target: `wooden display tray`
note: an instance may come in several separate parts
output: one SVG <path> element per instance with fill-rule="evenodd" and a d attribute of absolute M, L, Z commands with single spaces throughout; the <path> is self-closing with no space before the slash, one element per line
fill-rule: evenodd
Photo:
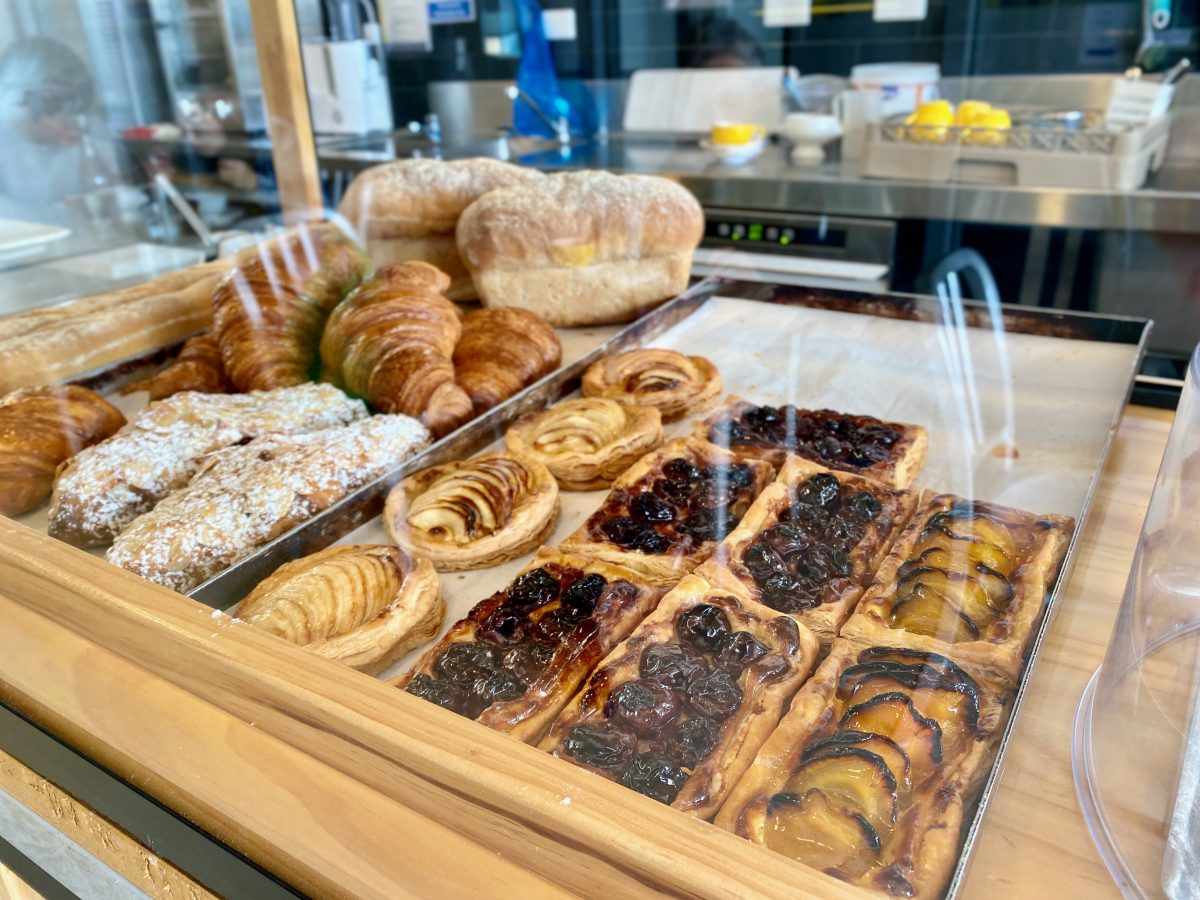
<path fill-rule="evenodd" d="M 416 894 L 561 894 L 640 896 L 662 891 L 701 896 L 872 896 L 646 799 L 357 673 L 219 616 L 211 608 L 154 585 L 8 520 L 0 523 L 0 699 L 301 890 L 330 895 L 394 895 L 400 885 Z M 1130 344 L 1139 362 L 1149 327 L 1141 321 L 1006 310 L 1007 330 Z M 720 293 L 916 320 L 937 318 L 936 302 L 724 284 Z M 595 352 L 605 353 L 649 339 L 702 304 L 716 289 L 706 285 L 678 299 Z M 548 381 L 564 379 L 554 390 L 570 391 L 589 356 L 504 406 L 502 420 L 545 402 Z M 477 427 L 489 441 L 499 423 L 478 421 L 450 441 L 469 454 L 467 432 Z M 987 327 L 986 311 L 971 306 L 966 320 Z M 359 511 L 344 522 L 370 517 L 358 496 Z"/>

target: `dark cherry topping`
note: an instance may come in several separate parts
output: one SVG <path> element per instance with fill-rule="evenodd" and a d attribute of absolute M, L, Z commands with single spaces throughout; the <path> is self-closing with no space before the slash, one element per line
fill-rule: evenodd
<path fill-rule="evenodd" d="M 480 639 L 501 645 L 510 645 L 520 643 L 526 639 L 533 627 L 528 616 L 517 609 L 505 606 L 501 606 L 494 610 L 476 629 L 476 636 Z"/>
<path fill-rule="evenodd" d="M 745 631 L 739 631 L 728 634 L 717 653 L 716 662 L 720 667 L 738 671 L 753 663 L 768 653 L 769 649 L 753 635 Z"/>
<path fill-rule="evenodd" d="M 607 583 L 605 578 L 598 574 L 593 573 L 584 576 L 573 584 L 563 592 L 561 600 L 562 606 L 584 615 L 590 615 L 594 610 L 597 602 L 601 596 Z"/>
<path fill-rule="evenodd" d="M 632 764 L 622 775 L 620 780 L 623 785 L 664 804 L 672 803 L 687 780 L 687 776 L 672 760 L 658 753 L 649 752 L 640 754 L 634 759 Z"/>
<path fill-rule="evenodd" d="M 641 736 L 652 736 L 675 719 L 679 711 L 679 701 L 671 689 L 649 680 L 635 679 L 619 686 L 611 693 L 605 705 L 605 713 L 609 718 L 623 723 Z"/>
<path fill-rule="evenodd" d="M 683 646 L 678 644 L 657 644 L 647 647 L 643 652 L 640 663 L 640 673 L 643 679 L 655 682 L 676 691 L 683 691 L 694 678 L 709 671 L 704 659 Z"/>
<path fill-rule="evenodd" d="M 735 713 L 741 704 L 742 692 L 736 681 L 736 677 L 727 670 L 718 669 L 701 676 L 691 683 L 688 690 L 688 701 L 690 708 L 700 715 L 719 721 L 723 721 Z"/>
<path fill-rule="evenodd" d="M 787 450 L 836 468 L 861 469 L 889 459 L 901 435 L 898 430 L 873 417 L 849 415 L 829 410 L 805 411 L 788 405 L 780 408 L 765 406 L 749 407 L 738 415 L 721 419 L 709 429 L 709 440 L 721 446 L 750 447 Z"/>
<path fill-rule="evenodd" d="M 720 741 L 721 733 L 720 725 L 705 716 L 695 716 L 673 725 L 662 741 L 662 749 L 664 754 L 677 761 L 682 768 L 693 769 L 711 753 Z"/>
<path fill-rule="evenodd" d="M 470 688 L 471 699 L 479 703 L 484 708 L 498 702 L 506 702 L 518 699 L 524 694 L 528 686 L 503 670 L 495 670 L 474 682 Z"/>
<path fill-rule="evenodd" d="M 759 589 L 763 604 L 784 612 L 797 612 L 818 606 L 822 601 L 825 585 L 830 579 L 849 577 L 853 571 L 852 552 L 864 536 L 867 524 L 882 515 L 883 504 L 869 492 L 846 493 L 837 478 L 827 473 L 818 473 L 797 486 L 791 495 L 789 504 L 780 514 L 778 523 L 762 531 L 742 555 L 742 563 Z"/>
<path fill-rule="evenodd" d="M 634 517 L 647 521 L 658 522 L 666 522 L 673 521 L 676 515 L 676 509 L 668 502 L 648 490 L 635 496 L 630 505 L 630 509 Z"/>
<path fill-rule="evenodd" d="M 528 684 L 535 680 L 545 669 L 554 655 L 555 645 L 548 643 L 529 643 L 516 646 L 505 654 L 501 662 L 503 669 L 512 674 L 515 678 Z"/>
<path fill-rule="evenodd" d="M 637 738 L 633 733 L 613 723 L 582 723 L 574 726 L 569 732 L 564 742 L 564 750 L 568 755 L 584 764 L 606 769 L 624 768 L 632 761 L 636 752 Z"/>
<path fill-rule="evenodd" d="M 719 608 L 710 604 L 699 604 L 682 612 L 676 622 L 676 633 L 683 642 L 705 652 L 715 652 L 719 649 L 730 630 L 729 617 Z"/>
<path fill-rule="evenodd" d="M 486 674 L 496 666 L 496 654 L 492 648 L 475 642 L 458 642 L 450 645 L 434 663 L 433 670 L 437 677 L 454 683 L 468 685 L 479 677 Z"/>
<path fill-rule="evenodd" d="M 407 692 L 454 712 L 461 713 L 467 702 L 466 694 L 461 687 L 448 681 L 436 680 L 424 674 L 418 674 L 409 683 L 406 688 Z"/>

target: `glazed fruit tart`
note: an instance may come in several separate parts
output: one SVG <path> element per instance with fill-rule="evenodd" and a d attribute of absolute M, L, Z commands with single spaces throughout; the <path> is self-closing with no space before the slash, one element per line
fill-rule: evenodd
<path fill-rule="evenodd" d="M 779 720 L 786 702 L 812 670 L 819 648 L 814 636 L 788 616 L 764 614 L 695 576 L 687 576 L 631 635 L 610 653 L 563 712 L 541 745 L 542 749 L 661 802 L 701 818 L 711 818 Z"/>
<path fill-rule="evenodd" d="M 678 439 L 641 458 L 618 479 L 600 508 L 561 545 L 564 550 L 582 553 L 639 571 L 651 582 L 668 588 L 710 556 L 718 543 L 740 522 L 753 501 L 774 476 L 774 468 L 767 462 L 756 460 L 739 461 L 726 451 L 706 442 Z"/>
<path fill-rule="evenodd" d="M 584 397 L 602 397 L 633 405 L 653 407 L 659 411 L 664 422 L 674 421 L 686 415 L 710 408 L 720 398 L 722 382 L 718 369 L 707 359 L 699 356 L 688 356 L 672 350 L 657 348 L 643 348 L 610 356 L 593 363 L 583 375 L 581 389 Z"/>
<path fill-rule="evenodd" d="M 829 470 L 799 457 L 789 456 L 777 481 L 764 490 L 712 559 L 702 565 L 696 572 L 717 586 L 795 617 L 812 631 L 827 648 L 854 609 L 867 584 L 916 508 L 917 495 L 858 476 Z"/>
<path fill-rule="evenodd" d="M 869 416 L 853 415 L 826 409 L 807 410 L 788 405 L 780 407 L 753 404 L 731 395 L 722 407 L 696 426 L 695 436 L 732 450 L 739 457 L 771 460 L 777 467 L 782 464 L 787 453 L 793 453 L 833 469 L 860 474 L 896 487 L 908 487 L 923 467 L 928 447 L 928 434 L 923 426 L 882 421 Z"/>
<path fill-rule="evenodd" d="M 907 645 L 953 656 L 956 660 L 971 662 L 995 682 L 1013 686 L 1019 677 L 1025 653 L 1067 550 L 1074 520 L 1061 514 L 1040 516 L 995 504 L 927 493 L 907 527 L 897 540 L 852 617 L 845 624 L 842 635 L 863 640 L 884 640 L 902 632 Z"/>
<path fill-rule="evenodd" d="M 537 741 L 597 663 L 655 607 L 664 593 L 630 570 L 601 561 L 544 548 L 507 587 L 479 603 L 418 661 L 410 672 L 393 680 L 392 684 L 447 709 L 528 742 Z"/>
<path fill-rule="evenodd" d="M 986 772 L 985 762 L 1007 698 L 978 674 L 938 654 L 885 645 L 871 647 L 840 639 L 809 682 L 802 688 L 717 817 L 716 824 L 832 876 L 901 897 L 936 897 L 943 889 L 958 855 L 962 813 Z"/>

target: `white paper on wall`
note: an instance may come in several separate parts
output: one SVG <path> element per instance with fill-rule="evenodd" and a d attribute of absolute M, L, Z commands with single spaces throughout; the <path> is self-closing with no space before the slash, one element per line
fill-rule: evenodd
<path fill-rule="evenodd" d="M 769 27 L 800 27 L 809 25 L 811 21 L 812 0 L 765 0 L 764 7 L 764 26 Z"/>
<path fill-rule="evenodd" d="M 906 21 L 923 20 L 927 17 L 928 9 L 928 0 L 875 0 L 873 14 L 874 21 Z"/>
<path fill-rule="evenodd" d="M 378 13 L 385 42 L 389 44 L 421 47 L 427 50 L 432 48 L 428 0 L 379 0 Z"/>

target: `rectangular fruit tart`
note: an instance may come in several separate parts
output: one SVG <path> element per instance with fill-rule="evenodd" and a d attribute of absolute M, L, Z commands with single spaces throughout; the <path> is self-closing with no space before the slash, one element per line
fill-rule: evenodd
<path fill-rule="evenodd" d="M 872 576 L 917 506 L 917 494 L 849 473 L 831 471 L 808 460 L 789 455 L 776 482 L 766 488 L 716 552 L 697 572 L 716 586 L 792 616 L 812 630 L 824 647 L 828 647 L 856 606 Z"/>
<path fill-rule="evenodd" d="M 707 559 L 721 540 L 737 525 L 756 497 L 775 477 L 775 468 L 766 460 L 739 460 L 725 450 L 704 441 L 677 439 L 638 460 L 617 480 L 600 508 L 560 546 L 564 551 L 581 553 L 634 569 L 651 582 L 668 588 Z"/>
<path fill-rule="evenodd" d="M 599 560 L 544 548 L 506 588 L 479 603 L 415 664 L 413 669 L 390 683 L 417 696 L 527 742 L 538 740 L 595 665 L 655 607 L 665 591 L 628 569 Z"/>
<path fill-rule="evenodd" d="M 871 645 L 840 639 L 799 694 L 715 819 L 717 825 L 835 877 L 898 897 L 933 897 L 941 893 L 958 857 L 963 813 L 981 783 L 1007 697 L 978 673 L 941 655 L 889 645 Z"/>
<path fill-rule="evenodd" d="M 953 656 L 956 660 L 971 662 L 992 680 L 1010 686 L 1016 683 L 1035 627 L 1064 558 L 1075 520 L 1058 514 L 1041 516 L 998 505 L 929 492 L 882 564 L 854 614 L 843 627 L 843 636 L 865 640 L 886 640 L 888 635 L 904 633 L 907 646 Z"/>
<path fill-rule="evenodd" d="M 928 447 L 928 434 L 923 426 L 883 421 L 869 416 L 847 414 L 827 409 L 808 410 L 789 405 L 778 407 L 753 404 L 731 395 L 722 407 L 696 425 L 695 436 L 729 449 L 740 458 L 768 459 L 779 467 L 789 452 L 837 470 L 861 474 L 897 487 L 908 487 L 923 467 Z"/>
<path fill-rule="evenodd" d="M 633 632 L 607 656 L 556 721 L 540 748 L 654 799 L 703 819 L 712 817 L 780 719 L 785 704 L 812 670 L 819 649 L 815 637 L 793 619 L 742 601 L 694 576 L 687 576 Z"/>

